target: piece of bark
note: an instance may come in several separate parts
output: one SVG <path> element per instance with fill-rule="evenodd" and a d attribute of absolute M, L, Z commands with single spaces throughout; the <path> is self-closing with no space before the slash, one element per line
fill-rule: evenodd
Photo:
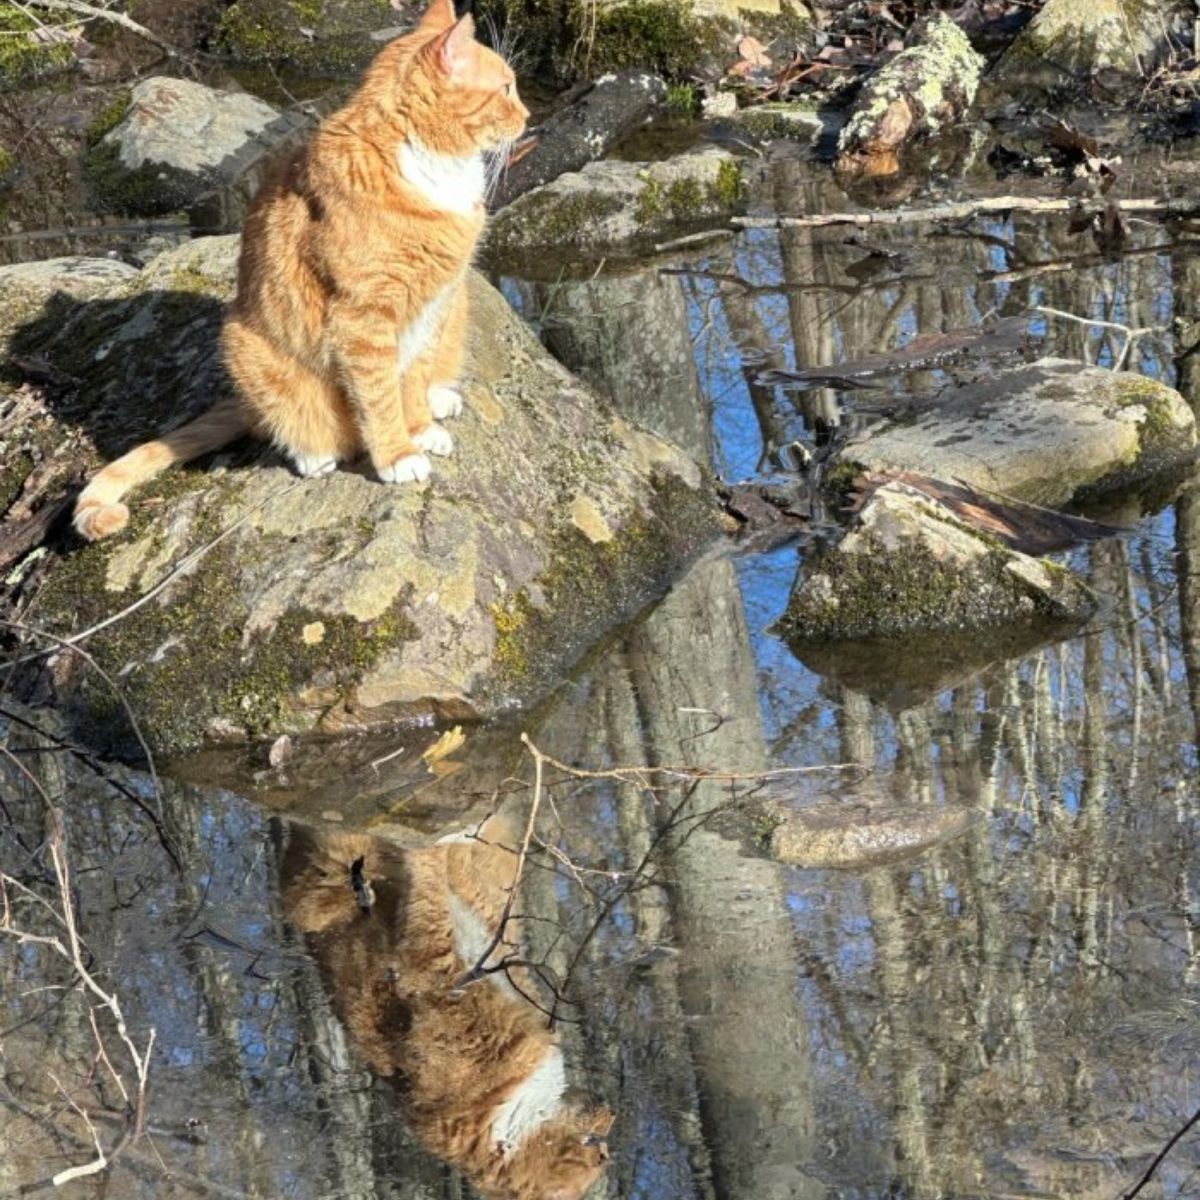
<path fill-rule="evenodd" d="M 962 31 L 948 18 L 941 15 L 925 24 L 917 40 L 867 81 L 839 138 L 835 170 L 845 179 L 881 178 L 901 173 L 903 151 L 919 140 L 929 140 L 959 128 L 975 96 L 984 60 L 974 52 Z"/>
<path fill-rule="evenodd" d="M 627 69 L 600 78 L 572 103 L 554 114 L 530 133 L 536 140 L 531 149 L 512 162 L 500 180 L 493 201 L 493 208 L 501 208 L 520 195 L 601 157 L 620 138 L 644 122 L 665 99 L 666 87 L 661 78 L 645 69 Z"/>

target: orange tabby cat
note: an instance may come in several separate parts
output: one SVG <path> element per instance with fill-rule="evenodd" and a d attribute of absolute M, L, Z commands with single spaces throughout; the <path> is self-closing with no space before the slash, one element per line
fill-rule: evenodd
<path fill-rule="evenodd" d="M 129 511 L 120 499 L 133 485 L 250 432 L 271 440 L 287 453 L 301 475 L 321 475 L 365 449 L 380 480 L 390 483 L 425 480 L 431 471 L 427 454 L 449 455 L 453 439 L 436 420 L 459 414 L 461 402 L 457 389 L 467 315 L 465 275 L 484 223 L 485 152 L 502 147 L 522 132 L 528 113 L 517 96 L 513 73 L 500 57 L 475 41 L 472 18 L 455 19 L 453 0 L 432 0 L 418 27 L 380 52 L 348 104 L 325 121 L 309 143 L 283 160 L 262 187 L 244 224 L 236 298 L 222 330 L 222 356 L 239 392 L 182 427 L 131 451 L 95 475 L 78 498 L 73 522 L 83 537 L 97 539 L 125 527 Z"/>
<path fill-rule="evenodd" d="M 482 1195 L 499 1200 L 579 1200 L 603 1170 L 607 1155 L 605 1139 L 614 1117 L 606 1107 L 568 1101 L 562 1052 L 542 1015 L 498 972 L 458 990 L 455 982 L 482 957 L 498 924 L 515 863 L 512 832 L 501 818 L 493 817 L 477 830 L 413 852 L 367 836 L 291 827 L 282 867 L 285 910 L 291 923 L 309 935 L 309 944 L 352 1041 L 375 1072 L 398 1080 L 413 1130 L 428 1149 L 459 1169 Z"/>

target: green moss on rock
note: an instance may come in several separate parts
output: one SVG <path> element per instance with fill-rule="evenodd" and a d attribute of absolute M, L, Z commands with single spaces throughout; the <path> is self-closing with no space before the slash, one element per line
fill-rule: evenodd
<path fill-rule="evenodd" d="M 97 212 L 115 212 L 133 216 L 152 217 L 185 210 L 194 196 L 196 183 L 190 176 L 174 168 L 160 164 L 145 164 L 133 170 L 121 164 L 119 146 L 102 140 L 85 155 L 82 175 L 89 194 L 89 204 Z"/>
<path fill-rule="evenodd" d="M 717 531 L 716 512 L 704 489 L 695 490 L 674 475 L 657 475 L 651 510 L 638 508 L 625 515 L 612 540 L 596 544 L 574 526 L 566 526 L 548 539 L 547 565 L 532 589 L 524 589 L 491 608 L 497 636 L 494 660 L 499 670 L 499 687 L 519 699 L 541 694 L 554 682 L 547 674 L 563 661 L 564 649 L 569 660 L 577 660 L 596 640 L 597 631 L 612 625 L 614 612 L 627 621 L 648 601 L 640 585 L 645 578 L 666 578 L 712 541 Z M 665 528 L 674 531 L 670 538 L 662 536 Z"/>
<path fill-rule="evenodd" d="M 121 89 L 95 114 L 85 130 L 85 143 L 90 148 L 97 146 L 104 137 L 122 121 L 129 110 L 132 100 L 132 92 L 128 89 Z"/>
<path fill-rule="evenodd" d="M 238 0 L 226 9 L 217 26 L 215 43 L 219 51 L 241 62 L 284 64 L 309 74 L 329 76 L 352 75 L 368 63 L 381 46 L 369 36 L 372 30 L 395 24 L 397 15 L 387 0 L 263 0 Z"/>
<path fill-rule="evenodd" d="M 27 36 L 37 29 L 36 22 L 14 4 L 1 4 L 0 9 L 0 90 L 23 84 L 47 75 L 56 74 L 69 68 L 74 60 L 70 46 L 61 43 L 51 44 L 34 42 Z"/>

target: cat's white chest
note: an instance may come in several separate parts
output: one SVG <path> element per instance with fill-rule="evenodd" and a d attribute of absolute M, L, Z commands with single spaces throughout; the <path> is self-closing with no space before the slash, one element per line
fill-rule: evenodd
<path fill-rule="evenodd" d="M 400 175 L 432 206 L 443 211 L 470 215 L 476 211 L 484 200 L 486 179 L 482 156 L 478 154 L 462 157 L 443 155 L 432 152 L 415 140 L 399 143 L 396 154 Z"/>

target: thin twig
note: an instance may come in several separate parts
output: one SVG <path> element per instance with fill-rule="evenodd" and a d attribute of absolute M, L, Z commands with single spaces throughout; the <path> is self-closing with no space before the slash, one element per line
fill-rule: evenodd
<path fill-rule="evenodd" d="M 59 639 L 63 645 L 73 647 L 86 639 L 126 618 L 152 600 L 188 569 L 248 521 L 250 517 L 270 504 L 294 491 L 308 481 L 302 478 L 293 480 L 248 509 L 235 521 L 217 534 L 209 541 L 187 555 L 178 563 L 152 588 L 126 607 L 80 632 Z M 42 650 L 1 665 L 10 669 L 45 656 L 53 650 Z"/>
<path fill-rule="evenodd" d="M 1150 1181 L 1158 1168 L 1173 1148 L 1200 1120 L 1200 1109 L 1198 1109 L 1178 1131 L 1170 1139 L 1155 1158 L 1143 1176 L 1131 1190 L 1123 1194 L 1120 1200 L 1134 1200 Z"/>
<path fill-rule="evenodd" d="M 84 18 L 102 20 L 119 26 L 151 43 L 170 56 L 182 58 L 186 56 L 183 51 L 151 30 L 118 11 L 97 7 L 79 0 L 25 0 L 30 5 L 52 11 L 67 12 Z"/>
<path fill-rule="evenodd" d="M 733 217 L 730 223 L 741 228 L 790 228 L 841 225 L 894 225 L 945 220 L 961 220 L 978 215 L 999 214 L 1015 211 L 1052 214 L 1074 212 L 1079 206 L 1070 199 L 1051 199 L 1010 195 L 906 209 L 811 214 L 802 216 Z M 1139 212 L 1165 217 L 1186 217 L 1200 214 L 1200 203 L 1135 198 L 1114 202 L 1120 213 Z"/>

